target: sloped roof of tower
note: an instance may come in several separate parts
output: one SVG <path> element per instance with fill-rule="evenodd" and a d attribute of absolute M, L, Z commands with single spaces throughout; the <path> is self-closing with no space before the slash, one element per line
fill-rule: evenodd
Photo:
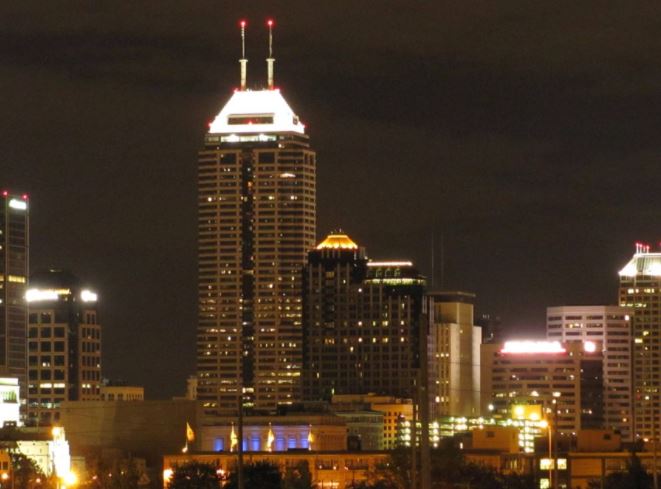
<path fill-rule="evenodd" d="M 643 253 L 636 253 L 633 257 L 619 273 L 620 276 L 633 277 L 640 275 L 657 276 L 661 276 L 661 253 L 641 252 Z"/>
<path fill-rule="evenodd" d="M 236 90 L 209 127 L 209 134 L 224 134 L 269 133 L 292 132 L 305 134 L 305 127 L 286 101 L 278 89 L 267 90 Z"/>
<path fill-rule="evenodd" d="M 358 245 L 349 238 L 345 233 L 338 232 L 329 234 L 322 242 L 318 244 L 316 248 L 320 250 L 323 249 L 357 249 Z"/>

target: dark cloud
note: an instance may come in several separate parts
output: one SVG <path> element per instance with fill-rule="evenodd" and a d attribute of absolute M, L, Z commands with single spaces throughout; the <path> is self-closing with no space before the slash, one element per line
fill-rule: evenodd
<path fill-rule="evenodd" d="M 480 309 L 502 314 L 508 327 L 539 331 L 547 304 L 616 302 L 617 271 L 630 254 L 633 240 L 658 238 L 661 105 L 661 36 L 661 15 L 655 2 L 443 2 L 216 2 L 28 2 L 0 4 L 0 140 L 2 185 L 28 191 L 32 197 L 32 265 L 67 265 L 101 290 L 105 330 L 104 359 L 108 375 L 145 383 L 152 395 L 171 395 L 183 390 L 183 378 L 194 369 L 195 287 L 195 159 L 206 126 L 238 82 L 236 19 L 249 18 L 249 79 L 263 81 L 266 35 L 260 24 L 270 14 L 276 18 L 276 78 L 286 97 L 306 122 L 319 155 L 318 184 L 319 234 L 341 225 L 375 257 L 411 257 L 430 275 L 431 235 L 435 234 L 437 264 L 443 234 L 444 285 L 477 291 Z"/>

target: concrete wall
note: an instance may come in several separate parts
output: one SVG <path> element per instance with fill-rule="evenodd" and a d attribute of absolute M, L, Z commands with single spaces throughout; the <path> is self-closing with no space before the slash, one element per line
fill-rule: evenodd
<path fill-rule="evenodd" d="M 180 452 L 186 441 L 186 422 L 190 424 L 197 433 L 198 410 L 196 401 L 152 401 L 130 402 L 94 401 L 71 401 L 62 403 L 61 425 L 65 428 L 72 452 L 76 455 L 102 449 L 118 449 L 129 453 L 133 456 L 146 458 L 149 464 L 159 463 L 163 454 Z"/>

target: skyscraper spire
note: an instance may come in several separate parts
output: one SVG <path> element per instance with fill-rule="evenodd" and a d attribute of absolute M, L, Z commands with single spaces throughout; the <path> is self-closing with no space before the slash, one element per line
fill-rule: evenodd
<path fill-rule="evenodd" d="M 245 56 L 245 33 L 246 21 L 241 19 L 240 24 L 241 31 L 242 51 L 242 56 L 240 60 L 240 76 L 241 74 L 240 83 L 240 90 L 245 91 L 246 89 L 247 67 L 247 63 L 248 61 Z"/>
<path fill-rule="evenodd" d="M 272 47 L 273 45 L 272 30 L 274 22 L 272 19 L 268 19 L 267 24 L 269 31 L 269 57 L 266 59 L 267 63 L 267 71 L 268 89 L 271 90 L 274 88 L 274 64 L 275 60 L 273 57 L 273 52 Z"/>

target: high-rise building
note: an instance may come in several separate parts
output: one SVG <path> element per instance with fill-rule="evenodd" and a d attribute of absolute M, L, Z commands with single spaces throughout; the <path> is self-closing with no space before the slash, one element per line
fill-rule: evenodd
<path fill-rule="evenodd" d="M 26 333 L 27 311 L 25 296 L 29 266 L 29 208 L 27 195 L 18 195 L 3 190 L 1 197 L 2 210 L 0 212 L 0 376 L 19 378 L 20 398 L 25 400 L 26 392 Z"/>
<path fill-rule="evenodd" d="M 97 315 L 97 294 L 88 288 L 75 276 L 68 272 L 60 270 L 50 270 L 33 274 L 30 278 L 30 285 L 26 293 L 29 311 L 28 338 L 28 424 L 46 426 L 59 423 L 60 415 L 60 404 L 65 401 L 92 401 L 100 399 L 101 374 L 101 328 Z"/>
<path fill-rule="evenodd" d="M 620 433 L 622 440 L 632 441 L 633 430 L 632 401 L 631 320 L 632 309 L 615 306 L 561 306 L 547 308 L 547 336 L 549 340 L 565 341 L 578 340 L 595 342 L 601 345 L 603 357 L 603 401 L 604 427 Z"/>
<path fill-rule="evenodd" d="M 377 262 L 368 260 L 363 249 L 358 247 L 345 233 L 332 233 L 309 253 L 304 275 L 304 397 L 308 400 L 330 399 L 335 394 L 375 394 L 400 397 L 413 397 L 419 368 L 420 333 L 422 322 L 422 303 L 425 281 L 409 261 Z"/>
<path fill-rule="evenodd" d="M 246 87 L 245 68 L 248 60 L 241 59 L 242 73 L 241 84 L 210 125 L 199 154 L 198 177 L 198 286 L 199 308 L 197 338 L 197 396 L 209 416 L 237 409 L 239 397 L 245 406 L 273 412 L 279 404 L 289 404 L 300 399 L 300 380 L 302 360 L 302 270 L 308 252 L 315 244 L 316 194 L 316 154 L 310 147 L 305 127 L 273 83 L 273 58 L 269 57 L 268 88 L 251 90 Z"/>
<path fill-rule="evenodd" d="M 620 306 L 632 308 L 633 366 L 634 433 L 636 437 L 658 440 L 661 435 L 661 378 L 658 373 L 661 368 L 661 251 L 651 252 L 650 247 L 639 243 L 632 258 L 620 272 L 619 302 Z"/>
<path fill-rule="evenodd" d="M 433 420 L 441 416 L 474 416 L 480 414 L 480 349 L 482 328 L 474 324 L 474 310 L 475 294 L 457 291 L 428 292 L 427 297 L 429 305 L 428 379 L 429 391 L 430 413 Z"/>
<path fill-rule="evenodd" d="M 580 429 L 603 427 L 603 384 L 602 347 L 598 342 L 568 341 L 521 340 L 482 344 L 481 348 L 482 388 L 483 411 L 491 416 L 506 418 L 511 416 L 513 406 L 540 404 L 545 417 L 559 434 L 571 436 L 576 434 Z"/>

